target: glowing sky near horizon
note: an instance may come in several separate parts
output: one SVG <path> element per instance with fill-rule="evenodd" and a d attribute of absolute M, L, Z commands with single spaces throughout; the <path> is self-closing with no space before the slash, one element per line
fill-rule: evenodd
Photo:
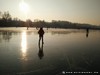
<path fill-rule="evenodd" d="M 33 19 L 38 19 L 48 21 L 57 20 L 72 21 L 70 22 L 86 23 L 100 25 L 100 0 L 24 0 L 27 5 L 28 3 L 30 10 L 30 12 L 28 12 L 27 17 L 28 18 L 32 20 L 33 21 L 35 20 Z M 22 0 L 0 0 L 0 11 L 2 12 L 7 11 L 11 12 L 10 13 L 13 17 L 17 17 L 22 20 L 26 20 L 25 16 L 22 11 L 20 11 L 19 5 Z"/>

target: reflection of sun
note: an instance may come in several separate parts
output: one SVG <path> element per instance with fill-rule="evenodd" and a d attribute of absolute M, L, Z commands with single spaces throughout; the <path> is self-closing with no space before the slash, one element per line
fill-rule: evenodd
<path fill-rule="evenodd" d="M 28 4 L 23 1 L 21 2 L 20 2 L 19 6 L 20 10 L 24 13 L 28 13 L 29 12 L 29 8 Z"/>
<path fill-rule="evenodd" d="M 27 46 L 27 42 L 26 37 L 27 39 L 26 34 L 25 30 L 24 32 L 23 30 L 22 34 L 21 47 L 22 55 L 22 59 L 24 59 L 26 60 Z"/>

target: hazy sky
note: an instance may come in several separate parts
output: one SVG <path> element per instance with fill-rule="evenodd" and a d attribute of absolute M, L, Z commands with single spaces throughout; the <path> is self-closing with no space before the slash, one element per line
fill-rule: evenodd
<path fill-rule="evenodd" d="M 33 21 L 34 19 L 47 20 L 45 21 L 58 20 L 65 20 L 73 22 L 86 23 L 95 24 L 100 25 L 100 0 L 24 0 L 29 6 L 30 10 L 28 14 L 27 12 L 27 17 L 26 19 L 25 13 L 24 15 L 22 11 L 20 11 L 19 4 L 22 0 L 0 0 L 0 10 L 1 12 L 5 11 L 9 11 L 12 16 L 14 17 L 18 17 L 20 19 L 25 20 L 28 18 L 29 18 Z"/>

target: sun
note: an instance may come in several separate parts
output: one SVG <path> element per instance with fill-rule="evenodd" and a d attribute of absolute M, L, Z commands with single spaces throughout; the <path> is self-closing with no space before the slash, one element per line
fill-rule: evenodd
<path fill-rule="evenodd" d="M 20 10 L 24 13 L 28 13 L 29 11 L 29 5 L 23 1 L 21 2 L 20 2 L 19 6 Z"/>

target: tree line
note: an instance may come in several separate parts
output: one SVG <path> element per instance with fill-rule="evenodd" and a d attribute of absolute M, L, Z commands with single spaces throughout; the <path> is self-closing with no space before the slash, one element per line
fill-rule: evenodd
<path fill-rule="evenodd" d="M 0 12 L 0 27 L 36 27 L 36 28 L 40 27 L 53 28 L 74 28 L 81 29 L 79 28 L 84 29 L 88 28 L 95 29 L 100 29 L 100 26 L 93 25 L 89 24 L 73 23 L 68 21 L 64 21 L 58 20 L 59 21 L 55 20 L 50 21 L 52 22 L 47 22 L 43 20 L 41 20 L 35 19 L 33 23 L 30 19 L 28 19 L 25 21 L 23 21 L 19 19 L 16 17 L 17 18 L 12 18 L 11 14 L 7 11 L 5 12 Z"/>

